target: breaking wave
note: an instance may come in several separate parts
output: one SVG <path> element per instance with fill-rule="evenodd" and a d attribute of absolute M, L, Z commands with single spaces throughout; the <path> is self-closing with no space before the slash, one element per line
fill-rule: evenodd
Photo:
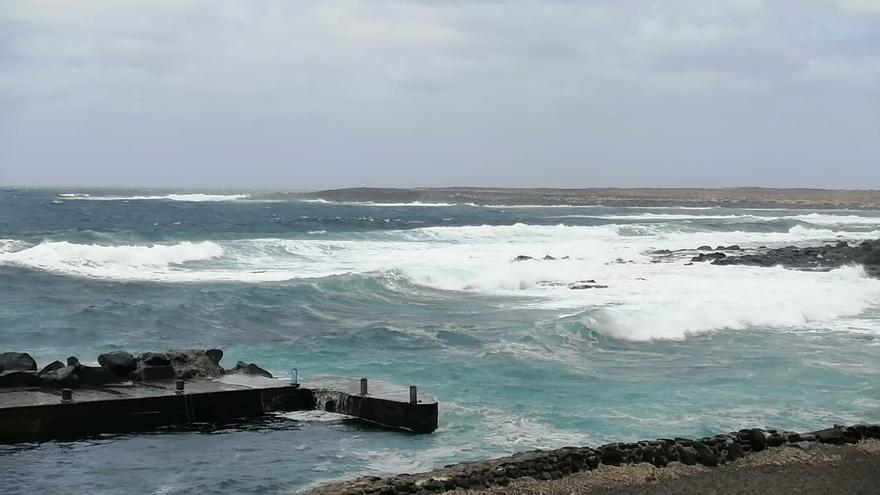
<path fill-rule="evenodd" d="M 65 193 L 57 195 L 68 200 L 107 201 L 137 201 L 160 200 L 190 202 L 224 202 L 248 199 L 250 196 L 247 194 L 227 194 L 229 195 L 196 193 L 188 194 L 143 195 L 119 196 L 109 195 L 107 196 L 93 195 L 82 193 Z"/>
<path fill-rule="evenodd" d="M 740 266 L 687 265 L 684 261 L 657 263 L 651 253 L 655 249 L 692 249 L 701 244 L 737 244 L 748 247 L 832 241 L 844 234 L 849 238 L 877 238 L 880 232 L 847 232 L 797 225 L 785 232 L 695 232 L 662 225 L 620 225 L 582 226 L 513 224 L 500 226 L 431 227 L 409 230 L 373 232 L 370 236 L 347 240 L 266 238 L 139 245 L 78 244 L 65 241 L 47 241 L 34 245 L 8 239 L 0 242 L 0 265 L 15 265 L 68 276 L 116 280 L 134 280 L 173 283 L 245 282 L 249 283 L 330 278 L 352 275 L 375 277 L 394 291 L 393 280 L 405 280 L 408 287 L 519 298 L 517 305 L 558 312 L 584 312 L 584 325 L 612 336 L 631 340 L 678 339 L 712 330 L 800 326 L 861 314 L 880 300 L 880 281 L 866 277 L 860 267 L 846 267 L 822 273 Z M 576 290 L 569 287 L 589 279 L 601 288 Z M 524 261 L 512 261 L 522 255 L 534 258 Z"/>

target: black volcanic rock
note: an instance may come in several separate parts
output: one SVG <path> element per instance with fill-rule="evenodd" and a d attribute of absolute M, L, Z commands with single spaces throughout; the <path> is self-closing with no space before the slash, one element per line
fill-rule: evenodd
<path fill-rule="evenodd" d="M 80 385 L 102 385 L 118 381 L 118 378 L 106 368 L 81 365 L 80 366 L 77 372 L 80 378 Z"/>
<path fill-rule="evenodd" d="M 121 377 L 126 377 L 137 368 L 137 361 L 130 353 L 118 351 L 116 352 L 106 353 L 98 356 L 98 362 L 102 367 L 107 369 L 114 375 Z"/>
<path fill-rule="evenodd" d="M 222 375 L 225 371 L 218 364 L 223 352 L 218 349 L 214 349 L 210 351 L 200 350 L 170 351 L 157 353 L 151 352 L 141 354 L 137 359 L 137 367 L 134 374 L 137 379 L 144 380 L 177 378 L 182 379 L 197 377 L 213 377 Z"/>
<path fill-rule="evenodd" d="M 699 262 L 714 261 L 726 258 L 727 256 L 726 254 L 718 252 L 711 253 L 702 253 L 690 259 L 693 262 Z"/>
<path fill-rule="evenodd" d="M 762 253 L 723 257 L 712 260 L 712 264 L 721 265 L 744 265 L 768 267 L 773 266 L 783 266 L 788 268 L 805 269 L 822 269 L 826 270 L 848 265 L 863 265 L 867 273 L 872 276 L 880 276 L 880 239 L 864 241 L 854 246 L 850 246 L 847 242 L 841 241 L 835 244 L 803 248 L 795 246 L 790 246 L 768 250 Z M 698 260 L 694 257 L 694 261 L 706 261 L 707 258 Z"/>
<path fill-rule="evenodd" d="M 40 376 L 40 385 L 48 387 L 77 387 L 81 384 L 78 372 L 78 366 L 66 366 L 46 372 Z"/>
<path fill-rule="evenodd" d="M 273 378 L 273 375 L 267 371 L 252 363 L 245 363 L 241 361 L 238 361 L 235 367 L 227 371 L 227 373 L 234 374 L 243 374 L 266 377 L 267 378 Z"/>
<path fill-rule="evenodd" d="M 0 388 L 11 387 L 25 387 L 39 385 L 39 380 L 35 371 L 29 370 L 7 370 L 5 371 L 0 371 Z"/>
<path fill-rule="evenodd" d="M 38 375 L 42 376 L 48 373 L 65 367 L 65 364 L 60 361 L 56 360 L 49 364 L 39 371 Z"/>
<path fill-rule="evenodd" d="M 6 352 L 1 354 L 0 355 L 0 371 L 37 371 L 37 365 L 35 361 L 28 353 L 16 352 Z"/>

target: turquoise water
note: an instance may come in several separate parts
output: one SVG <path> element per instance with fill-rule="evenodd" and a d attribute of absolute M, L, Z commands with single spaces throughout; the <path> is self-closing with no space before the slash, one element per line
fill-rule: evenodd
<path fill-rule="evenodd" d="M 653 208 L 548 208 L 342 204 L 269 201 L 254 193 L 199 194 L 144 191 L 66 191 L 17 189 L 0 192 L 0 350 L 28 350 L 41 364 L 73 354 L 88 362 L 107 350 L 147 351 L 174 348 L 223 347 L 229 367 L 238 359 L 257 362 L 281 376 L 296 366 L 302 375 L 362 376 L 418 386 L 440 401 L 440 429 L 434 435 L 416 436 L 365 428 L 330 415 L 86 439 L 81 441 L 0 446 L 0 484 L 7 494 L 81 488 L 97 494 L 137 490 L 147 493 L 295 493 L 325 480 L 428 469 L 449 463 L 540 447 L 596 444 L 662 436 L 696 436 L 758 425 L 806 431 L 837 423 L 880 421 L 880 311 L 880 283 L 853 266 L 820 273 L 746 267 L 687 266 L 687 255 L 660 262 L 649 253 L 657 249 L 692 249 L 704 244 L 755 247 L 880 237 L 880 212 Z M 573 291 L 564 285 L 590 279 L 608 288 Z M 559 259 L 511 262 L 518 255 Z"/>

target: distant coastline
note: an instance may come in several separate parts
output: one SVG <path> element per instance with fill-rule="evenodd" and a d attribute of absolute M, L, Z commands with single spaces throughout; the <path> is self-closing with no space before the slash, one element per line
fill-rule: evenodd
<path fill-rule="evenodd" d="M 870 209 L 880 209 L 880 190 L 790 189 L 750 187 L 726 188 L 589 188 L 579 189 L 450 187 L 444 188 L 370 188 L 362 187 L 318 191 L 309 193 L 276 193 L 276 195 L 339 202 L 406 203 L 445 203 L 487 205 L 537 205 L 541 206 L 560 205 L 583 206 L 691 207 L 773 208 Z"/>

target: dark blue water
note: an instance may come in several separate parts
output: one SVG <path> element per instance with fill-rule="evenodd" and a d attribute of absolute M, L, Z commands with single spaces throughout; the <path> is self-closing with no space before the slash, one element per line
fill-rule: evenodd
<path fill-rule="evenodd" d="M 878 281 L 866 277 L 858 266 L 816 274 L 775 268 L 688 266 L 686 257 L 656 262 L 650 251 L 734 243 L 750 247 L 879 237 L 880 212 L 654 208 L 530 208 L 455 206 L 401 206 L 264 201 L 260 194 L 135 191 L 16 190 L 0 191 L 0 350 L 29 351 L 41 364 L 73 354 L 86 361 L 114 348 L 135 352 L 176 348 L 223 347 L 227 366 L 239 359 L 258 362 L 282 376 L 295 366 L 305 375 L 363 376 L 422 387 L 440 401 L 441 429 L 433 435 L 418 436 L 368 429 L 333 416 L 277 418 L 270 421 L 87 439 L 81 441 L 0 446 L 0 484 L 6 494 L 70 490 L 97 493 L 294 493 L 322 481 L 359 475 L 410 471 L 526 449 L 676 435 L 701 435 L 753 425 L 806 430 L 840 422 L 880 421 Z M 609 287 L 590 291 L 570 290 L 565 284 L 590 279 Z M 558 260 L 512 262 L 519 254 Z"/>

